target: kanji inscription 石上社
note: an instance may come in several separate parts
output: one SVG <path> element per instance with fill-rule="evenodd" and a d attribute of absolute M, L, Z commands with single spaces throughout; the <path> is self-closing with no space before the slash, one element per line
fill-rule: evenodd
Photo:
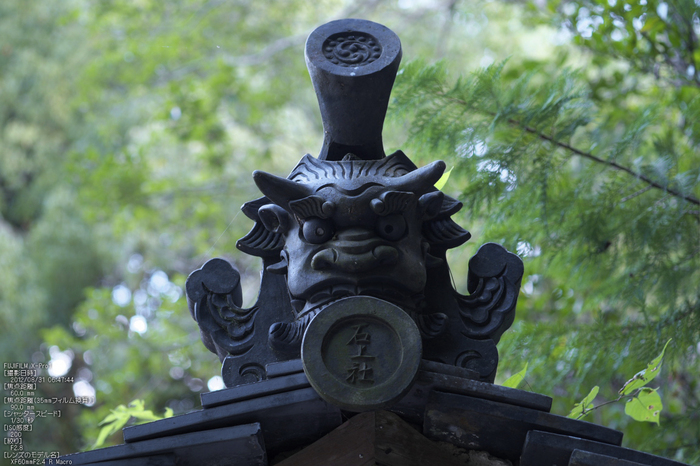
<path fill-rule="evenodd" d="M 352 327 L 354 331 L 352 338 L 348 341 L 347 345 L 352 347 L 358 352 L 350 356 L 351 366 L 347 368 L 348 374 L 346 380 L 352 384 L 359 383 L 374 384 L 372 361 L 376 359 L 376 356 L 367 353 L 367 348 L 371 341 L 371 335 L 367 330 L 368 324 L 360 324 Z"/>

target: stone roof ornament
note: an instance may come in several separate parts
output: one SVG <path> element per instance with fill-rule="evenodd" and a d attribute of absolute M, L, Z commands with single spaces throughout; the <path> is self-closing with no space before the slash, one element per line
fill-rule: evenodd
<path fill-rule="evenodd" d="M 228 388 L 201 394 L 202 409 L 122 430 L 125 444 L 61 457 L 53 464 L 186 465 L 304 466 L 309 464 L 410 466 L 479 464 L 493 466 L 684 466 L 678 462 L 621 447 L 623 432 L 549 413 L 553 400 L 547 396 L 492 384 L 498 361 L 496 343 L 512 322 L 524 265 L 519 258 L 496 244 L 484 244 L 469 262 L 467 297 L 452 288 L 445 252 L 466 242 L 470 235 L 450 218 L 462 205 L 433 187 L 446 167 L 440 160 L 418 169 L 401 151 L 385 156 L 381 141 L 381 128 L 401 54 L 399 39 L 385 27 L 371 22 L 353 19 L 330 22 L 314 31 L 307 42 L 306 56 L 324 122 L 325 136 L 320 156 L 305 155 L 287 178 L 256 171 L 252 177 L 264 196 L 243 205 L 243 212 L 255 222 L 251 231 L 237 243 L 241 251 L 262 258 L 264 267 L 259 298 L 252 308 L 243 308 L 239 272 L 223 259 L 213 259 L 191 274 L 186 283 L 188 306 L 200 328 L 203 344 L 223 360 L 222 375 Z"/>
<path fill-rule="evenodd" d="M 266 379 L 266 364 L 301 358 L 310 382 L 326 400 L 350 410 L 361 411 L 387 406 L 404 395 L 413 382 L 421 359 L 457 366 L 472 371 L 475 379 L 493 382 L 498 360 L 496 345 L 502 333 L 512 324 L 523 268 L 521 260 L 497 244 L 485 244 L 470 262 L 467 297 L 452 288 L 445 252 L 466 242 L 471 235 L 450 218 L 463 206 L 434 187 L 446 168 L 441 160 L 419 168 L 401 151 L 385 156 L 382 140 L 382 128 L 402 52 L 399 38 L 384 26 L 365 20 L 349 19 L 329 22 L 311 33 L 305 47 L 306 62 L 317 95 L 324 128 L 324 141 L 318 158 L 306 154 L 286 178 L 258 171 L 252 176 L 264 197 L 246 203 L 242 210 L 256 224 L 236 246 L 245 253 L 261 257 L 265 266 L 258 302 L 249 309 L 242 309 L 239 273 L 225 261 L 215 258 L 189 277 L 186 288 L 190 310 L 201 328 L 203 343 L 223 360 L 223 378 L 228 387 Z"/>
<path fill-rule="evenodd" d="M 391 30 L 382 25 L 370 21 L 355 19 L 347 19 L 330 22 L 319 27 L 308 37 L 305 48 L 305 57 L 310 76 L 317 95 L 324 129 L 324 141 L 318 159 L 340 161 L 348 152 L 363 160 L 376 160 L 385 156 L 382 140 L 382 130 L 391 91 L 402 56 L 401 41 Z"/>

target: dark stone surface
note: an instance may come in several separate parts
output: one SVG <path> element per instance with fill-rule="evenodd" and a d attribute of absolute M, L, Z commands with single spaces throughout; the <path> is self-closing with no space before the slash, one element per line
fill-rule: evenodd
<path fill-rule="evenodd" d="M 423 359 L 421 363 L 420 369 L 425 372 L 449 375 L 461 378 L 473 380 L 479 380 L 480 376 L 478 372 L 471 369 L 437 362 Z"/>
<path fill-rule="evenodd" d="M 594 441 L 569 436 L 537 431 L 530 431 L 527 436 L 519 466 L 560 466 L 569 464 L 572 454 L 576 450 L 586 451 L 614 458 L 638 463 L 648 466 L 684 466 L 682 463 L 646 453 Z"/>
<path fill-rule="evenodd" d="M 261 425 L 268 453 L 297 446 L 314 440 L 341 424 L 341 414 L 339 409 L 321 400 L 313 388 L 304 388 L 205 409 L 145 424 L 128 427 L 123 430 L 124 441 L 128 443 L 140 442 L 146 440 L 246 423 L 257 422 Z"/>
<path fill-rule="evenodd" d="M 644 466 L 644 464 L 615 458 L 608 456 L 580 450 L 574 450 L 569 461 L 568 466 Z"/>
<path fill-rule="evenodd" d="M 304 336 L 301 354 L 305 372 L 311 384 L 323 399 L 345 410 L 356 412 L 380 409 L 391 405 L 408 391 L 417 373 L 421 360 L 421 336 L 415 323 L 397 306 L 376 298 L 362 296 L 342 299 L 329 305 L 311 321 Z"/>
<path fill-rule="evenodd" d="M 514 389 L 479 381 L 442 373 L 435 372 L 436 367 L 432 367 L 433 371 L 420 370 L 414 384 L 406 395 L 389 409 L 399 414 L 405 419 L 418 424 L 422 424 L 426 407 L 433 391 L 438 391 L 505 403 L 545 412 L 550 412 L 552 399 L 546 396 L 521 390 Z M 438 365 L 456 369 L 454 366 L 442 365 Z"/>
<path fill-rule="evenodd" d="M 496 346 L 503 332 L 512 324 L 523 272 L 523 264 L 518 256 L 509 252 L 497 244 L 488 243 L 483 245 L 469 263 L 468 286 L 469 296 L 464 296 L 453 289 L 451 282 L 450 271 L 446 261 L 446 248 L 431 247 L 431 253 L 442 260 L 444 264 L 432 269 L 425 287 L 425 296 L 428 309 L 438 309 L 446 315 L 445 331 L 437 338 L 424 340 L 424 358 L 473 370 L 480 374 L 480 380 L 493 382 L 498 362 L 498 354 Z"/>
<path fill-rule="evenodd" d="M 537 410 L 461 395 L 433 391 L 426 409 L 423 427 L 425 435 L 433 439 L 445 441 L 464 448 L 487 451 L 496 456 L 514 461 L 520 457 L 528 431 L 535 430 L 560 433 L 620 445 L 622 438 L 622 433 L 618 431 L 583 421 L 575 420 Z"/>
<path fill-rule="evenodd" d="M 324 24 L 312 32 L 307 40 L 305 48 L 306 63 L 317 95 L 323 123 L 325 137 L 319 159 L 341 160 L 348 152 L 366 160 L 383 158 L 382 129 L 391 91 L 402 55 L 400 39 L 385 26 L 370 21 L 354 19 L 343 19 Z"/>
<path fill-rule="evenodd" d="M 61 457 L 61 459 L 70 461 L 74 465 L 83 465 L 97 463 L 102 464 L 107 461 L 130 466 L 179 464 L 184 465 L 205 464 L 210 466 L 267 465 L 267 457 L 261 427 L 258 423 L 243 425 L 177 435 L 134 443 L 115 446 Z M 175 458 L 177 462 L 171 462 Z"/>
<path fill-rule="evenodd" d="M 303 372 L 303 364 L 301 359 L 294 359 L 286 361 L 283 362 L 271 363 L 266 366 L 267 374 L 269 378 L 273 378 L 292 374 L 296 373 Z"/>
<path fill-rule="evenodd" d="M 536 393 L 475 380 L 462 376 L 457 376 L 455 369 L 459 370 L 460 368 L 444 364 L 440 364 L 424 361 L 420 369 L 425 374 L 419 378 L 420 383 L 430 384 L 434 390 L 450 393 L 467 395 L 483 399 L 505 403 L 546 412 L 551 410 L 552 401 L 551 397 Z"/>
<path fill-rule="evenodd" d="M 201 403 L 203 408 L 209 408 L 225 404 L 232 403 L 294 390 L 309 387 L 309 382 L 304 373 L 299 373 L 286 376 L 273 378 L 253 384 L 242 385 L 231 388 L 205 393 L 201 395 Z"/>
<path fill-rule="evenodd" d="M 240 273 L 223 259 L 212 259 L 189 276 L 186 283 L 187 299 L 190 311 L 200 327 L 203 342 L 208 349 L 217 354 L 222 362 L 222 377 L 226 386 L 230 387 L 264 380 L 268 377 L 265 368 L 270 363 L 299 358 L 299 351 L 284 352 L 276 351 L 267 344 L 267 331 L 273 323 L 292 319 L 293 315 L 284 277 L 279 275 L 263 274 L 259 296 L 255 305 L 248 309 L 241 309 Z M 264 266 L 269 265 L 270 259 L 263 258 Z"/>
<path fill-rule="evenodd" d="M 435 390 L 448 393 L 461 394 L 488 400 L 501 402 L 547 412 L 551 409 L 552 398 L 543 395 L 475 380 L 479 376 L 469 370 L 450 365 L 422 360 L 415 380 L 409 391 L 397 402 L 391 406 L 391 410 L 418 424 L 422 424 L 423 414 L 431 392 Z M 206 408 L 248 400 L 254 398 L 267 396 L 311 386 L 304 372 L 301 359 L 269 364 L 267 370 L 269 379 L 253 384 L 248 384 L 207 393 L 201 395 L 202 407 Z"/>

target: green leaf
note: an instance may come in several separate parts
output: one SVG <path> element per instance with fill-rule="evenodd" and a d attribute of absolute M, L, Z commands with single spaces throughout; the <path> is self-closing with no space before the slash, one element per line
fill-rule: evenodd
<path fill-rule="evenodd" d="M 662 402 L 657 390 L 645 387 L 641 389 L 638 395 L 627 402 L 625 406 L 625 413 L 637 421 L 646 422 L 655 422 L 658 426 L 660 422 L 660 413 L 663 408 Z"/>
<path fill-rule="evenodd" d="M 119 418 L 119 416 L 113 412 L 112 413 L 105 417 L 98 425 L 100 426 L 109 423 L 113 422 Z"/>
<path fill-rule="evenodd" d="M 594 386 L 588 394 L 583 398 L 581 402 L 576 404 L 567 417 L 570 418 L 578 419 L 584 416 L 589 410 L 593 408 L 593 401 L 597 395 L 599 391 L 599 386 Z"/>
<path fill-rule="evenodd" d="M 92 447 L 93 449 L 102 446 L 107 438 L 111 435 L 123 428 L 127 423 L 130 418 L 129 414 L 122 416 L 114 416 L 113 420 L 102 427 L 95 442 Z M 106 423 L 103 421 L 101 424 Z M 123 408 L 123 405 L 119 406 Z"/>
<path fill-rule="evenodd" d="M 94 449 L 102 446 L 109 436 L 123 428 L 129 421 L 132 417 L 136 419 L 141 423 L 150 421 L 154 421 L 173 416 L 173 410 L 167 407 L 163 417 L 156 415 L 150 410 L 145 410 L 145 401 L 138 399 L 129 403 L 128 406 L 120 405 L 111 411 L 98 425 L 102 427 L 95 442 L 92 447 Z"/>
<path fill-rule="evenodd" d="M 528 363 L 526 363 L 525 367 L 519 372 L 513 375 L 506 380 L 501 386 L 512 388 L 517 388 L 525 377 L 528 367 Z"/>
<path fill-rule="evenodd" d="M 441 190 L 446 184 L 454 167 L 452 167 L 442 175 L 440 179 L 434 185 L 436 189 Z"/>
<path fill-rule="evenodd" d="M 129 403 L 129 408 L 133 408 L 129 411 L 134 411 L 138 412 L 139 411 L 143 411 L 145 408 L 145 403 L 144 401 L 140 399 L 136 399 Z"/>
<path fill-rule="evenodd" d="M 652 380 L 657 377 L 660 371 L 665 350 L 672 339 L 669 339 L 666 343 L 661 353 L 648 364 L 647 368 L 639 372 L 633 377 L 625 383 L 618 393 L 621 395 L 627 395 L 646 385 Z"/>
<path fill-rule="evenodd" d="M 96 440 L 92 446 L 92 450 L 98 448 L 103 445 L 105 441 L 110 434 L 111 432 L 110 433 L 111 426 L 106 426 L 101 429 Z"/>

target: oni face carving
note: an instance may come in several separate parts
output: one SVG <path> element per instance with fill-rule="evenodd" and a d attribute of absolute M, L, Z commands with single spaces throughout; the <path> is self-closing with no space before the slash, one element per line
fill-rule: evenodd
<path fill-rule="evenodd" d="M 312 317 L 333 301 L 349 296 L 368 295 L 392 302 L 415 317 L 424 305 L 424 292 L 429 268 L 443 262 L 430 254 L 431 242 L 463 243 L 470 235 L 448 218 L 460 206 L 433 187 L 444 171 L 445 164 L 439 160 L 418 170 L 401 152 L 380 160 L 360 160 L 350 154 L 340 161 L 319 160 L 306 155 L 287 179 L 261 172 L 254 172 L 254 180 L 265 197 L 244 207 L 265 229 L 264 233 L 254 230 L 238 244 L 245 251 L 255 239 L 255 245 L 262 244 L 260 236 L 279 254 L 279 261 L 268 267 L 268 272 L 285 273 L 292 305 L 296 313 L 294 322 L 272 326 L 270 339 L 274 346 L 281 347 L 298 343 L 305 327 Z M 443 227 L 446 219 L 455 226 L 450 230 Z M 255 252 L 260 256 L 263 251 L 258 246 Z M 441 230 L 442 236 L 436 235 L 436 230 Z"/>
<path fill-rule="evenodd" d="M 470 295 L 461 295 L 452 286 L 445 252 L 469 240 L 470 234 L 450 219 L 463 205 L 433 187 L 446 168 L 441 160 L 418 169 L 401 151 L 378 160 L 361 160 L 352 155 L 334 161 L 305 156 L 286 179 L 263 172 L 254 172 L 254 180 L 265 197 L 244 204 L 243 212 L 255 222 L 250 232 L 236 244 L 245 253 L 263 258 L 264 268 L 259 299 L 252 308 L 242 309 L 239 273 L 225 260 L 213 259 L 187 278 L 188 305 L 199 325 L 205 345 L 223 360 L 222 374 L 228 386 L 266 377 L 263 362 L 286 360 L 298 354 L 309 321 L 331 303 L 349 296 L 369 296 L 385 300 L 401 308 L 417 325 L 422 337 L 423 358 L 475 370 L 481 380 L 493 380 L 498 359 L 496 344 L 501 334 L 512 324 L 523 267 L 519 258 L 494 243 L 484 244 L 469 262 L 468 287 Z"/>
<path fill-rule="evenodd" d="M 203 343 L 223 361 L 222 374 L 227 387 L 266 378 L 267 364 L 301 357 L 301 342 L 309 322 L 332 303 L 344 297 L 369 296 L 393 303 L 414 320 L 421 334 L 422 358 L 473 370 L 481 380 L 493 381 L 498 359 L 496 343 L 513 321 L 523 269 L 522 260 L 499 245 L 487 242 L 470 260 L 466 283 L 469 296 L 455 291 L 445 252 L 466 242 L 471 235 L 451 219 L 463 205 L 433 187 L 446 167 L 440 160 L 419 169 L 400 151 L 385 157 L 382 128 L 392 87 L 402 55 L 399 38 L 384 26 L 363 20 L 350 19 L 330 22 L 316 29 L 306 41 L 305 58 L 317 94 L 324 128 L 324 140 L 318 158 L 305 155 L 287 178 L 256 171 L 253 177 L 264 197 L 246 203 L 241 210 L 255 223 L 250 232 L 236 243 L 240 251 L 262 258 L 264 267 L 258 299 L 252 307 L 243 309 L 239 272 L 224 259 L 211 259 L 187 279 L 188 308 L 200 327 Z M 352 57 L 346 54 L 348 46 L 354 47 Z"/>
<path fill-rule="evenodd" d="M 392 301 L 405 308 L 413 308 L 421 297 L 426 281 L 426 267 L 430 246 L 422 235 L 422 224 L 435 216 L 444 197 L 440 191 L 428 192 L 445 167 L 437 162 L 420 173 L 422 179 L 405 180 L 401 177 L 381 179 L 344 177 L 320 179 L 315 183 L 302 186 L 293 181 L 279 179 L 263 173 L 256 173 L 255 178 L 264 193 L 277 203 L 262 206 L 258 213 L 267 230 L 284 235 L 285 245 L 281 253 L 280 270 L 286 265 L 288 288 L 295 307 L 301 316 L 333 300 L 352 295 L 368 295 Z M 326 164 L 353 166 L 356 162 L 326 162 Z"/>

